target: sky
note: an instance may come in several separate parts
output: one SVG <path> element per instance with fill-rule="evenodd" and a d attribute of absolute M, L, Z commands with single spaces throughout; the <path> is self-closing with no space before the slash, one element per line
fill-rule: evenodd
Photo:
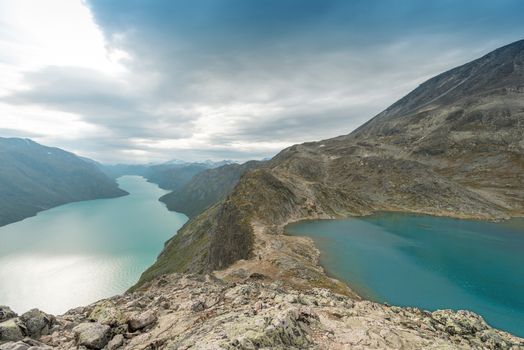
<path fill-rule="evenodd" d="M 152 0 L 0 0 L 0 137 L 27 137 L 44 144 L 58 147 L 107 163 L 135 163 L 160 162 L 175 158 L 184 160 L 229 159 L 240 161 L 270 157 L 289 145 L 347 134 L 432 76 L 477 58 L 499 47 L 524 38 L 524 0 L 514 0 Z"/>

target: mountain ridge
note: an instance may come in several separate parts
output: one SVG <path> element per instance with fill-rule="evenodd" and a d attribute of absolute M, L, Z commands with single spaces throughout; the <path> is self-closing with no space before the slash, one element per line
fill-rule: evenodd
<path fill-rule="evenodd" d="M 190 217 L 194 217 L 215 203 L 224 198 L 234 187 L 238 182 L 242 174 L 249 170 L 262 166 L 263 162 L 257 161 L 249 161 L 242 164 L 232 163 L 209 169 L 196 174 L 189 182 L 185 183 L 174 191 L 161 197 L 160 201 L 166 204 L 168 209 L 183 213 Z"/>
<path fill-rule="evenodd" d="M 499 219 L 524 215 L 524 133 L 517 126 L 524 117 L 524 41 L 518 41 L 486 55 L 479 59 L 448 71 L 428 80 L 406 96 L 350 134 L 326 140 L 295 145 L 283 150 L 262 167 L 246 172 L 228 196 L 188 222 L 166 245 L 155 264 L 142 275 L 137 287 L 158 275 L 171 272 L 214 272 L 217 276 L 235 281 L 246 271 L 263 275 L 272 280 L 283 280 L 294 287 L 321 286 L 340 291 L 345 289 L 326 276 L 320 267 L 311 241 L 299 241 L 282 234 L 287 223 L 307 219 L 325 219 L 370 214 L 377 211 L 401 211 L 462 218 Z M 479 82 L 473 85 L 461 84 L 464 91 L 460 92 L 453 81 L 472 71 L 469 82 Z M 432 91 L 436 85 L 448 92 L 444 100 L 440 91 Z M 432 109 L 420 108 L 429 100 L 433 101 Z M 423 96 L 417 105 L 412 104 L 413 96 Z M 499 79 L 483 86 L 486 77 Z M 456 87 L 452 95 L 445 83 Z M 189 261 L 178 259 L 179 253 Z M 437 101 L 431 96 L 442 96 Z"/>
<path fill-rule="evenodd" d="M 91 199 L 119 197 L 128 193 L 118 188 L 118 185 L 99 170 L 96 165 L 81 158 L 69 152 L 53 147 L 43 146 L 29 139 L 11 138 L 0 138 L 0 226 L 21 220 L 35 215 L 40 211 L 71 202 Z"/>

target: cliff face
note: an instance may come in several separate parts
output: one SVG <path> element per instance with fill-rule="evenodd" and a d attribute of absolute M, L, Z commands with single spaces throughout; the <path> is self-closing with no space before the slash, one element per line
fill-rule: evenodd
<path fill-rule="evenodd" d="M 100 198 L 107 198 L 125 195 L 126 192 L 118 188 L 116 182 L 101 172 L 94 162 L 87 161 L 71 153 L 55 148 L 42 146 L 28 139 L 6 138 L 0 138 L 0 226 L 32 216 L 38 212 L 56 206 L 70 202 Z"/>
<path fill-rule="evenodd" d="M 493 219 L 524 215 L 524 41 L 519 41 L 495 51 L 477 60 L 432 78 L 351 134 L 322 141 L 296 145 L 284 150 L 263 167 L 246 172 L 232 191 L 226 198 L 189 222 L 166 246 L 155 265 L 142 276 L 140 284 L 157 276 L 156 271 L 168 272 L 181 271 L 199 272 L 220 269 L 217 275 L 235 280 L 245 271 L 263 274 L 269 278 L 284 279 L 294 286 L 316 285 L 333 286 L 331 280 L 319 272 L 311 241 L 301 241 L 280 235 L 287 223 L 303 219 L 339 217 L 368 214 L 375 211 L 404 211 L 465 218 Z M 192 261 L 177 264 L 171 259 L 183 251 Z M 199 249 L 188 253 L 188 241 Z"/>

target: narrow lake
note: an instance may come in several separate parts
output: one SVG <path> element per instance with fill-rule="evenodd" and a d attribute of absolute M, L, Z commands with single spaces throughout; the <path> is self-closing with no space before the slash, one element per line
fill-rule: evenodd
<path fill-rule="evenodd" d="M 8 305 L 16 312 L 21 313 L 35 307 L 51 313 L 62 313 L 71 308 L 83 305 L 123 292 L 135 283 L 143 271 L 154 262 L 164 243 L 188 220 L 185 215 L 169 211 L 157 199 L 167 192 L 137 176 L 123 176 L 117 180 L 121 188 L 131 195 L 112 199 L 102 199 L 72 203 L 41 212 L 36 216 L 0 228 L 0 305 Z"/>
<path fill-rule="evenodd" d="M 289 234 L 312 237 L 321 252 L 321 263 L 331 275 L 346 282 L 360 294 L 372 300 L 400 306 L 413 306 L 428 310 L 445 309 L 467 309 L 482 315 L 489 324 L 517 335 L 524 336 L 524 219 L 515 219 L 498 223 L 391 213 L 382 213 L 366 217 L 336 220 L 305 221 L 289 225 L 286 230 Z"/>

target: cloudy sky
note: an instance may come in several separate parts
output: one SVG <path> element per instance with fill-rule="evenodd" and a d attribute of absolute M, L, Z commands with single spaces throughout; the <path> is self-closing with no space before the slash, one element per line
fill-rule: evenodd
<path fill-rule="evenodd" d="M 433 75 L 476 58 L 500 46 L 524 38 L 524 0 L 510 0 L 210 0 L 0 0 L 0 136 L 30 137 L 41 143 L 59 147 L 105 162 L 157 162 L 174 158 L 189 160 L 226 159 L 242 160 L 267 157 L 292 144 L 346 134 Z"/>

